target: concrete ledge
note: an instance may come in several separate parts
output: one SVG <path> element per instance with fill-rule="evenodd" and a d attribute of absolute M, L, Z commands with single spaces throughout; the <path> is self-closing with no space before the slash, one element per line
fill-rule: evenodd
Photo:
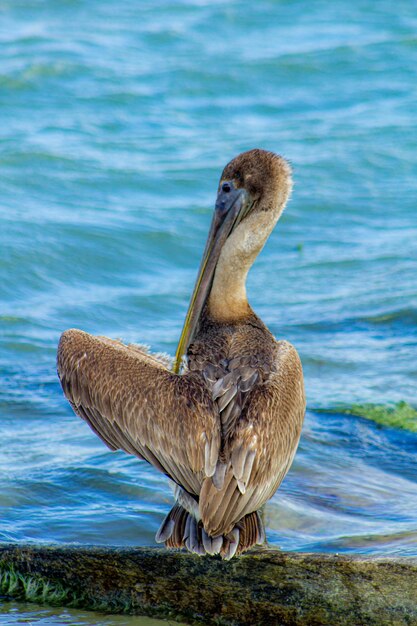
<path fill-rule="evenodd" d="M 126 613 L 165 617 L 184 621 L 190 624 L 294 626 L 384 626 L 417 625 L 417 559 L 368 558 L 320 554 L 285 553 L 274 550 L 259 550 L 228 562 L 212 557 L 200 558 L 190 554 L 150 548 L 126 549 L 98 547 L 0 544 L 0 579 L 2 594 L 11 597 L 116 613 Z"/>

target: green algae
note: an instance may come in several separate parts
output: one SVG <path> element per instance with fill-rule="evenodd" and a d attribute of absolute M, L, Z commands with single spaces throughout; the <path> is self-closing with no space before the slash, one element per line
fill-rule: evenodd
<path fill-rule="evenodd" d="M 58 583 L 53 584 L 41 577 L 25 574 L 15 571 L 15 567 L 2 564 L 0 566 L 0 595 L 4 597 L 16 599 L 16 600 L 33 602 L 55 606 L 63 605 L 70 606 L 76 605 L 76 600 L 72 594 Z"/>
<path fill-rule="evenodd" d="M 417 432 L 417 410 L 406 402 L 402 401 L 392 406 L 388 406 L 372 404 L 357 404 L 347 408 L 336 409 L 338 413 L 362 417 L 373 421 L 379 424 L 390 427 L 400 429 L 407 430 L 411 432 Z"/>

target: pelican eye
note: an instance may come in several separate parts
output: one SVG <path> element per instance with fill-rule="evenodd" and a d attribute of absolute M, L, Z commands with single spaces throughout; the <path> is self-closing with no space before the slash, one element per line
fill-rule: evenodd
<path fill-rule="evenodd" d="M 222 191 L 226 193 L 229 193 L 231 191 L 231 187 L 230 183 L 226 182 L 222 184 Z"/>

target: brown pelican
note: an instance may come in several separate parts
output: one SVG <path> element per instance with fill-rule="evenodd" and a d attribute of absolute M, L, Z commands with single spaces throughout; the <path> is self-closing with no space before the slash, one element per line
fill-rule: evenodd
<path fill-rule="evenodd" d="M 255 149 L 239 155 L 226 166 L 221 176 L 212 224 L 172 370 L 160 359 L 139 346 L 128 345 L 103 337 L 95 337 L 79 330 L 67 330 L 61 337 L 58 350 L 58 374 L 65 394 L 75 411 L 112 450 L 121 449 L 149 462 L 173 481 L 176 503 L 163 522 L 155 539 L 169 547 L 183 547 L 198 554 L 218 554 L 227 559 L 265 541 L 263 526 L 258 511 L 276 491 L 291 465 L 298 445 L 305 411 L 305 401 L 302 368 L 297 352 L 288 341 L 277 341 L 248 304 L 245 285 L 247 273 L 281 215 L 291 190 L 291 171 L 287 161 L 273 153 Z"/>

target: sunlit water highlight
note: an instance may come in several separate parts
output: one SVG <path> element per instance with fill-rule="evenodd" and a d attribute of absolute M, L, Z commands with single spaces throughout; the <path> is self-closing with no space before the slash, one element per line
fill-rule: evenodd
<path fill-rule="evenodd" d="M 0 477 L 1 541 L 45 541 L 152 546 L 155 532 L 172 499 L 166 480 L 144 463 L 119 453 L 111 454 L 72 411 L 61 394 L 55 371 L 55 351 L 60 332 L 69 326 L 151 345 L 154 350 L 174 353 L 208 227 L 219 173 L 225 162 L 241 150 L 257 146 L 278 151 L 292 160 L 295 178 L 294 197 L 249 278 L 250 302 L 276 335 L 292 341 L 300 352 L 305 370 L 309 409 L 299 452 L 289 476 L 266 509 L 269 542 L 284 549 L 416 555 L 417 528 L 416 435 L 381 427 L 357 417 L 317 413 L 314 409 L 368 402 L 415 401 L 417 324 L 417 150 L 416 133 L 417 50 L 415 5 L 408 1 L 370 3 L 261 1 L 257 3 L 192 0 L 113 3 L 105 0 L 32 3 L 12 0 L 0 4 L 2 61 L 0 69 L 1 158 L 0 247 Z"/>

